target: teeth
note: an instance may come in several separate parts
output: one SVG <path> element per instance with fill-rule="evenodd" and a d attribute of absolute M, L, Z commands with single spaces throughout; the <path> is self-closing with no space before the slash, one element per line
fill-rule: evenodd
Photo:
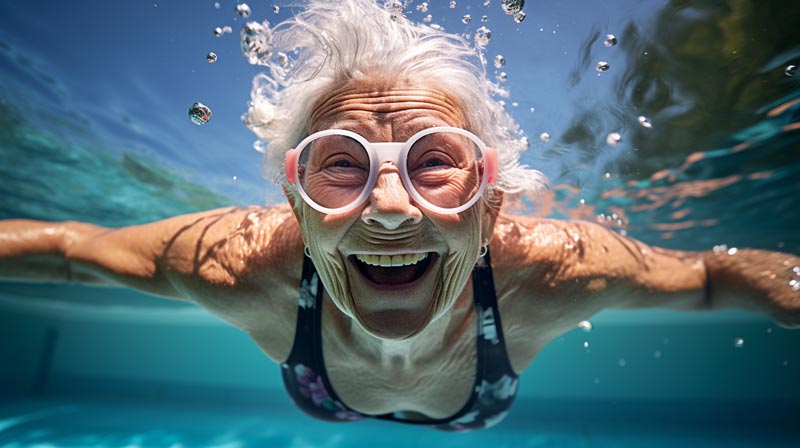
<path fill-rule="evenodd" d="M 395 255 L 385 255 L 359 254 L 355 255 L 358 260 L 369 265 L 383 267 L 387 267 L 413 265 L 428 257 L 428 253 L 411 253 L 413 254 Z"/>

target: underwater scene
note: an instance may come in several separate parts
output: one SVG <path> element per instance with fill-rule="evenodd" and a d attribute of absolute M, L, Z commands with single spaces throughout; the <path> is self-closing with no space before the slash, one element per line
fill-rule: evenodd
<path fill-rule="evenodd" d="M 765 315 L 739 310 L 704 312 L 606 310 L 550 343 L 520 377 L 519 394 L 507 419 L 488 430 L 454 434 L 387 422 L 325 423 L 299 412 L 283 389 L 280 370 L 245 334 L 193 304 L 162 299 L 126 289 L 42 283 L 0 282 L 0 446 L 201 446 L 230 447 L 467 446 L 487 443 L 497 447 L 796 446 L 800 433 L 800 331 L 781 328 Z M 518 137 L 528 145 L 520 162 L 543 172 L 550 188 L 539 198 L 525 197 L 507 213 L 592 221 L 656 247 L 735 253 L 741 247 L 800 253 L 800 2 L 745 0 L 566 0 L 554 2 L 499 0 L 376 0 L 409 19 L 463 37 L 476 47 L 492 80 L 509 94 L 495 97 L 519 124 Z M 112 228 L 227 206 L 270 205 L 286 202 L 282 190 L 264 176 L 262 144 L 244 123 L 254 79 L 273 60 L 289 69 L 300 60 L 270 50 L 269 29 L 302 10 L 303 1 L 161 0 L 112 2 L 0 1 L 0 218 L 88 222 Z M 785 288 L 800 290 L 800 267 Z"/>

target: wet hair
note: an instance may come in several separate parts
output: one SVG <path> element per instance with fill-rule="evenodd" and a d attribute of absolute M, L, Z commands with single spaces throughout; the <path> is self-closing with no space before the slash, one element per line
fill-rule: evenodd
<path fill-rule="evenodd" d="M 271 30 L 272 56 L 260 63 L 269 66 L 269 74 L 259 74 L 253 80 L 250 108 L 244 116 L 245 124 L 259 137 L 254 146 L 265 154 L 264 176 L 276 182 L 286 184 L 282 163 L 285 153 L 307 135 L 313 107 L 332 90 L 354 80 L 371 80 L 376 73 L 389 74 L 399 80 L 440 80 L 446 87 L 446 92 L 462 109 L 467 129 L 479 136 L 488 145 L 498 149 L 499 177 L 493 187 L 505 193 L 538 195 L 546 186 L 546 179 L 540 172 L 519 164 L 519 154 L 527 148 L 527 141 L 516 122 L 493 97 L 507 97 L 507 92 L 487 78 L 483 55 L 462 38 L 433 27 L 411 22 L 395 11 L 377 4 L 375 0 L 316 0 L 309 3 L 304 10 Z"/>

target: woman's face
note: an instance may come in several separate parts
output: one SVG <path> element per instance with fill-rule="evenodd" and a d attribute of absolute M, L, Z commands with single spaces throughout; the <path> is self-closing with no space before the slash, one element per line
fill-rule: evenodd
<path fill-rule="evenodd" d="M 379 168 L 377 182 L 367 201 L 354 210 L 343 214 L 329 215 L 315 210 L 298 197 L 293 207 L 301 226 L 303 237 L 326 288 L 338 308 L 375 336 L 388 339 L 403 339 L 415 335 L 452 306 L 465 286 L 482 246 L 489 240 L 496 213 L 480 201 L 464 212 L 447 215 L 433 213 L 414 203 L 402 183 L 398 168 L 389 162 Z M 435 126 L 464 127 L 464 120 L 456 103 L 438 89 L 409 84 L 378 88 L 375 83 L 360 81 L 350 83 L 336 90 L 317 104 L 311 118 L 309 134 L 326 129 L 344 129 L 358 133 L 371 142 L 403 142 L 420 130 Z M 378 266 L 393 258 L 394 265 L 402 258 L 403 266 Z"/>

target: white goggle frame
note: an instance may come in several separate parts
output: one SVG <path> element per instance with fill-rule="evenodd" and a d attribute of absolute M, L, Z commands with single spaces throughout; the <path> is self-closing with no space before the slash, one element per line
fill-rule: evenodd
<path fill-rule="evenodd" d="M 465 210 L 474 204 L 482 195 L 487 185 L 495 182 L 498 168 L 496 150 L 488 147 L 475 135 L 465 129 L 444 126 L 425 129 L 415 134 L 407 142 L 389 142 L 371 143 L 362 136 L 352 131 L 337 129 L 319 131 L 308 136 L 286 154 L 284 164 L 287 180 L 295 186 L 306 203 L 316 210 L 328 214 L 339 214 L 348 212 L 356 208 L 368 199 L 376 183 L 380 166 L 387 162 L 393 163 L 399 170 L 402 182 L 410 197 L 418 204 L 434 213 L 445 214 L 454 214 Z M 454 208 L 443 208 L 430 203 L 415 190 L 407 171 L 406 162 L 408 153 L 413 144 L 423 137 L 436 132 L 454 133 L 470 138 L 478 147 L 482 154 L 483 172 L 481 184 L 473 197 L 464 204 Z M 342 207 L 334 208 L 325 207 L 312 200 L 297 180 L 299 176 L 298 169 L 298 161 L 301 150 L 316 139 L 332 135 L 340 135 L 352 138 L 361 144 L 367 152 L 370 163 L 370 172 L 361 194 L 351 203 Z"/>

